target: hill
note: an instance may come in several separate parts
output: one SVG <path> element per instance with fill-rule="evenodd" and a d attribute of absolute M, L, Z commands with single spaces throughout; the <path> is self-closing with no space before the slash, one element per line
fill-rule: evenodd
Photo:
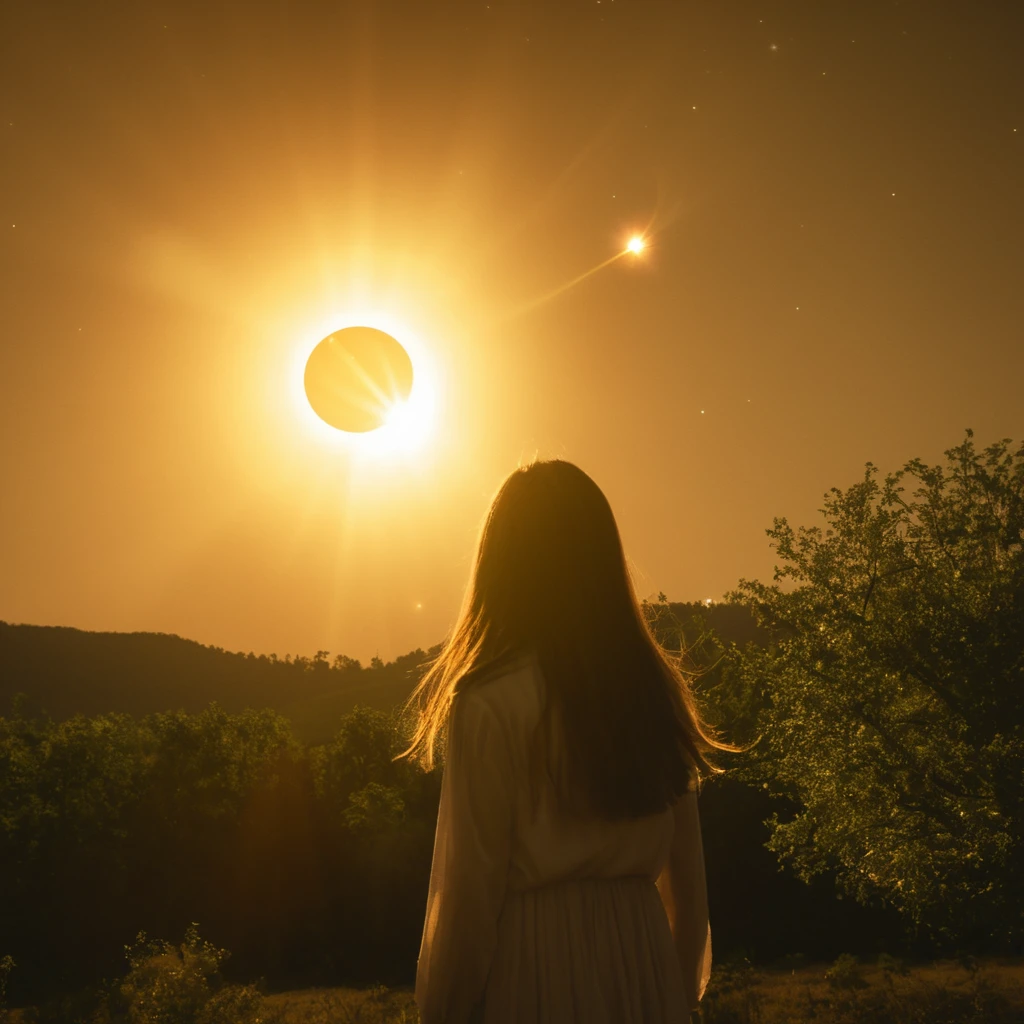
<path fill-rule="evenodd" d="M 271 656 L 231 652 L 169 634 L 92 632 L 69 628 L 0 623 L 0 713 L 9 713 L 15 694 L 21 694 L 25 712 L 44 713 L 57 720 L 114 711 L 139 716 L 162 710 L 198 711 L 214 700 L 233 713 L 248 707 L 273 708 L 292 719 L 301 738 L 314 742 L 331 734 L 339 717 L 357 704 L 389 709 L 406 698 L 429 654 L 419 649 L 388 663 L 375 661 L 369 668 L 343 656 L 329 662 L 324 651 L 312 658 L 281 659 Z"/>
<path fill-rule="evenodd" d="M 92 632 L 71 628 L 0 623 L 0 714 L 10 713 L 15 695 L 20 694 L 26 713 L 44 713 L 59 721 L 77 714 L 123 712 L 138 716 L 165 710 L 198 711 L 214 700 L 231 713 L 248 707 L 273 708 L 291 719 L 298 737 L 308 742 L 318 742 L 332 735 L 339 718 L 357 704 L 386 709 L 405 701 L 433 652 L 416 650 L 385 663 L 376 659 L 369 667 L 342 655 L 330 661 L 327 652 L 291 659 L 232 652 L 169 634 Z M 682 623 L 689 638 L 693 633 L 692 618 L 698 614 L 724 639 L 740 642 L 756 639 L 756 630 L 746 608 L 728 605 L 671 604 L 659 620 L 670 644 L 673 624 Z"/>

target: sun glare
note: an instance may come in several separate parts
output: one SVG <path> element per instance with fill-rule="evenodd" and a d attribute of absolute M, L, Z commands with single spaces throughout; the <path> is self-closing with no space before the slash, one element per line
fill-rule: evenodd
<path fill-rule="evenodd" d="M 645 247 L 645 243 L 642 237 L 636 234 L 635 236 L 631 237 L 626 247 L 628 251 L 636 255 L 642 252 Z"/>
<path fill-rule="evenodd" d="M 349 452 L 358 459 L 375 461 L 386 457 L 415 454 L 423 450 L 434 432 L 436 380 L 427 348 L 414 333 L 387 315 L 371 314 L 363 316 L 349 314 L 336 317 L 320 333 L 311 332 L 296 346 L 293 392 L 300 417 L 306 430 L 319 443 Z M 310 355 L 324 337 L 341 332 L 348 327 L 371 327 L 393 337 L 406 351 L 412 364 L 413 377 L 411 389 L 405 399 L 391 399 L 380 417 L 384 422 L 378 428 L 355 432 L 339 429 L 324 421 L 311 405 L 305 384 L 305 371 Z"/>

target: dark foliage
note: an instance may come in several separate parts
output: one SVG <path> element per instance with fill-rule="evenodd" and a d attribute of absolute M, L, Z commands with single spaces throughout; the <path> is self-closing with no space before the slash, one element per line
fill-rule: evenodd
<path fill-rule="evenodd" d="M 426 892 L 440 779 L 394 759 L 402 736 L 395 714 L 362 707 L 348 713 L 328 744 L 305 746 L 295 740 L 286 720 L 271 710 L 230 715 L 214 704 L 198 714 L 166 713 L 139 719 L 113 714 L 56 723 L 17 715 L 0 721 L 0 871 L 4 880 L 0 946 L 18 962 L 11 982 L 16 1003 L 69 992 L 120 972 L 125 944 L 141 929 L 156 935 L 182 935 L 191 921 L 202 921 L 204 934 L 233 953 L 226 970 L 243 982 L 262 976 L 275 986 L 410 981 L 414 970 Z M 707 785 L 702 798 L 717 951 L 741 945 L 759 960 L 807 949 L 831 955 L 837 946 L 873 952 L 885 935 L 894 947 L 900 934 L 888 918 L 836 900 L 826 879 L 809 888 L 778 871 L 775 859 L 763 846 L 772 800 L 762 791 L 732 780 Z"/>
<path fill-rule="evenodd" d="M 76 717 L 59 724 L 17 716 L 0 720 L 0 872 L 4 881 L 0 945 L 18 964 L 11 982 L 15 1002 L 75 989 L 118 971 L 125 943 L 141 929 L 156 935 L 180 935 L 193 919 L 232 954 L 231 969 L 240 977 L 267 976 L 281 982 L 407 981 L 416 958 L 437 805 L 438 779 L 390 759 L 398 748 L 397 722 L 387 713 L 370 709 L 352 711 L 330 744 L 309 748 L 296 743 L 286 720 L 270 710 L 230 715 L 214 704 L 198 714 L 166 713 L 137 720 L 125 715 Z"/>

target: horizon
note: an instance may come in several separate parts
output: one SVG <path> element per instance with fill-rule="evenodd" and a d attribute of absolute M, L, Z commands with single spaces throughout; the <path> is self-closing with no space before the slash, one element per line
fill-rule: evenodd
<path fill-rule="evenodd" d="M 280 661 L 314 660 L 315 656 L 325 649 L 316 649 L 312 653 L 285 651 L 287 652 L 233 649 L 212 641 L 204 641 L 177 633 L 150 629 L 112 630 L 82 628 L 73 624 L 17 622 L 0 618 L 0 626 L 48 629 L 63 629 L 84 633 L 107 636 L 145 636 L 166 637 L 196 644 L 202 647 L 233 655 L 275 658 Z M 371 661 L 379 659 L 383 665 L 388 666 L 405 657 L 419 652 L 427 653 L 444 643 L 444 636 L 430 644 L 417 646 L 402 650 L 387 658 L 381 658 L 378 651 L 369 659 L 355 658 L 363 669 L 371 667 Z M 740 607 L 738 602 L 705 600 L 679 601 L 670 599 L 663 603 L 672 606 L 697 606 L 707 608 L 717 605 Z M 336 657 L 351 658 L 350 652 L 329 650 L 327 660 L 332 666 Z"/>

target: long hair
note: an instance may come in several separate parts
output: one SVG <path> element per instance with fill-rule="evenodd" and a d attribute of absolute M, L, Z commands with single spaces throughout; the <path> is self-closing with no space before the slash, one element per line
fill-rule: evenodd
<path fill-rule="evenodd" d="M 655 639 L 637 601 L 613 513 L 603 493 L 589 476 L 570 462 L 552 459 L 519 467 L 505 480 L 490 506 L 479 541 L 473 574 L 457 624 L 411 697 L 415 725 L 406 755 L 432 768 L 456 692 L 516 657 L 534 655 L 545 683 L 545 705 L 534 760 L 560 746 L 559 765 L 544 764 L 564 808 L 612 819 L 637 817 L 662 811 L 693 784 L 701 771 L 716 771 L 708 756 L 716 749 L 736 749 L 719 741 L 701 718 L 686 675 Z"/>

